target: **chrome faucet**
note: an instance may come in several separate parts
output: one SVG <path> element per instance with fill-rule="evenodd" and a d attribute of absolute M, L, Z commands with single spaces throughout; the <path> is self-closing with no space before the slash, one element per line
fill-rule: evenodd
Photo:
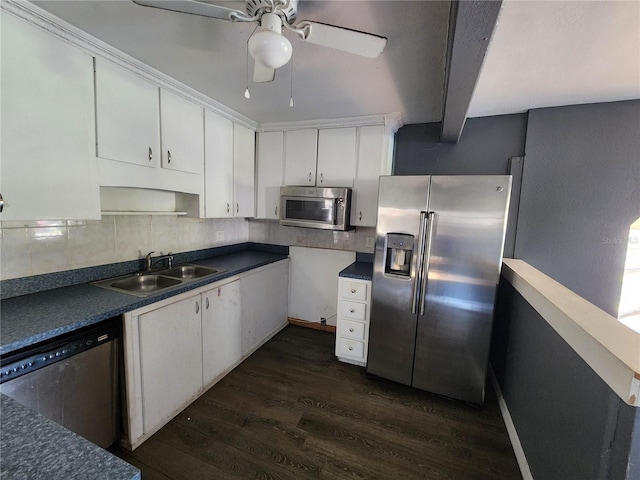
<path fill-rule="evenodd" d="M 152 258 L 152 254 L 156 252 L 152 251 L 146 255 L 145 263 L 146 269 L 149 272 L 153 267 L 154 265 L 166 259 L 168 268 L 172 268 L 174 255 L 170 252 L 165 255 L 161 255 L 155 258 Z"/>

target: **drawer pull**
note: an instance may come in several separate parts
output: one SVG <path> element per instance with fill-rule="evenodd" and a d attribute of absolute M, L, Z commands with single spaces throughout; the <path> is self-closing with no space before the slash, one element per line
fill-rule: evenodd
<path fill-rule="evenodd" d="M 351 308 L 353 309 L 350 309 L 350 313 L 355 313 L 355 309 Z"/>
<path fill-rule="evenodd" d="M 352 294 L 355 294 L 356 293 L 356 289 L 354 288 L 353 288 L 350 290 Z"/>
<path fill-rule="evenodd" d="M 350 333 L 354 332 L 354 329 L 353 328 L 349 328 L 349 332 L 352 332 Z"/>
<path fill-rule="evenodd" d="M 353 350 L 353 346 L 349 346 L 348 348 L 350 352 L 351 351 Z"/>

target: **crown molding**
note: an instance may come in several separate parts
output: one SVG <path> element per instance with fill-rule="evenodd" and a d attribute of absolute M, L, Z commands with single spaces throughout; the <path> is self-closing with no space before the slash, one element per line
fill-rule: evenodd
<path fill-rule="evenodd" d="M 335 119 L 329 119 L 311 120 L 287 122 L 277 122 L 259 124 L 257 132 L 285 131 L 315 128 L 334 128 L 357 127 L 377 125 L 383 125 L 390 129 L 395 133 L 403 124 L 402 118 L 400 113 L 395 112 L 393 113 L 376 115 L 353 117 L 347 117 Z"/>
<path fill-rule="evenodd" d="M 234 122 L 242 125 L 254 131 L 258 129 L 258 123 L 244 116 L 207 96 L 147 65 L 106 43 L 96 38 L 29 2 L 22 0 L 2 0 L 0 4 L 0 10 L 17 17 L 79 48 L 89 55 L 103 58 L 116 64 L 148 80 L 161 88 L 171 91 Z"/>

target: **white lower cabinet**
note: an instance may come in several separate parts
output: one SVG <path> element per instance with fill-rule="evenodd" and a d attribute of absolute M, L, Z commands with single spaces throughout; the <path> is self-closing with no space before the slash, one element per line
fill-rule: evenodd
<path fill-rule="evenodd" d="M 194 296 L 138 316 L 139 335 L 143 424 L 143 432 L 150 432 L 158 425 L 164 424 L 195 398 L 202 391 L 201 302 L 201 295 Z"/>
<path fill-rule="evenodd" d="M 241 308 L 240 281 L 236 280 L 230 283 L 216 287 L 202 294 L 203 308 L 202 321 L 203 383 L 206 388 L 235 365 L 242 358 L 241 345 Z"/>
<path fill-rule="evenodd" d="M 289 260 L 285 259 L 141 308 L 124 314 L 125 382 L 126 386 L 125 427 L 122 443 L 131 449 L 135 449 L 271 337 L 287 325 L 287 313 L 289 278 Z"/>
<path fill-rule="evenodd" d="M 340 361 L 357 365 L 366 366 L 368 338 L 370 311 L 370 303 L 371 281 L 339 277 L 338 298 L 335 354 Z"/>

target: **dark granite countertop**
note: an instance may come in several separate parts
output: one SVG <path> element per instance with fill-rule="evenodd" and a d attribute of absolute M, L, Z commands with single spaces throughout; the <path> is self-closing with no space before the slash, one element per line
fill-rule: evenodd
<path fill-rule="evenodd" d="M 72 285 L 6 299 L 1 302 L 0 330 L 2 334 L 0 342 L 0 354 L 2 355 L 55 337 L 170 297 L 288 257 L 286 254 L 248 249 L 242 251 L 189 262 L 195 264 L 216 267 L 227 270 L 219 274 L 169 289 L 159 293 L 142 298 L 109 290 L 87 283 Z"/>
<path fill-rule="evenodd" d="M 5 395 L 0 394 L 0 449 L 2 453 L 2 461 L 0 467 L 0 477 L 15 480 L 45 479 L 50 480 L 83 480 L 87 479 L 100 480 L 139 480 L 141 475 L 139 470 L 101 448 L 50 420 L 24 407 Z"/>
<path fill-rule="evenodd" d="M 356 261 L 346 268 L 339 272 L 339 276 L 342 277 L 371 281 L 373 273 L 373 263 L 364 261 Z"/>

